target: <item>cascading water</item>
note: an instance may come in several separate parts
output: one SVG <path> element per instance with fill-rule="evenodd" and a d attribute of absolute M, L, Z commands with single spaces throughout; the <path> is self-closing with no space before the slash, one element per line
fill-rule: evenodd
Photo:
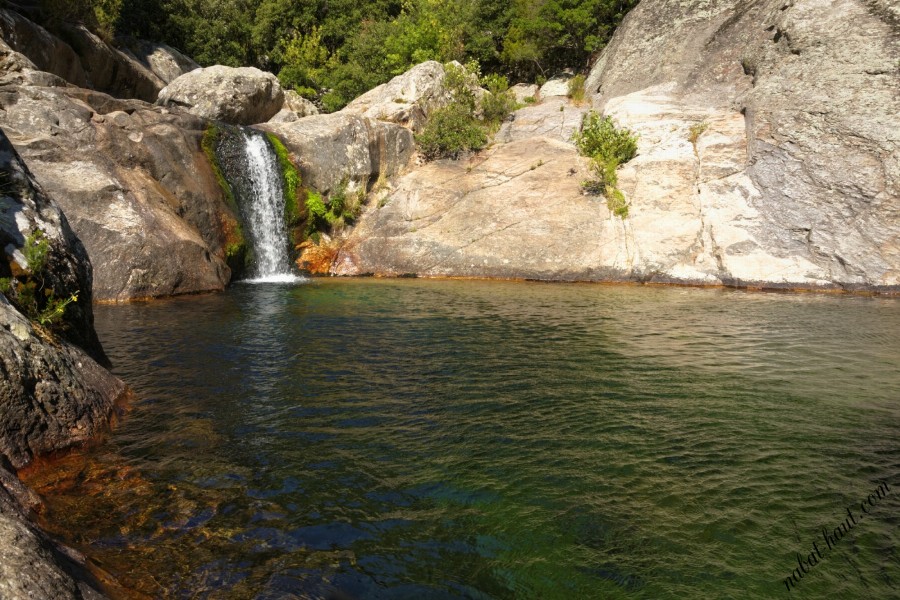
<path fill-rule="evenodd" d="M 252 195 L 251 201 L 245 207 L 247 226 L 254 244 L 255 264 L 254 281 L 290 281 L 297 278 L 291 273 L 288 251 L 288 238 L 284 222 L 284 195 L 282 178 L 279 169 L 276 155 L 263 134 L 251 133 L 245 130 L 243 134 L 245 142 L 244 146 Z"/>
<path fill-rule="evenodd" d="M 248 264 L 237 266 L 238 270 L 248 276 L 247 282 L 277 282 L 286 283 L 304 280 L 292 273 L 292 266 L 289 254 L 289 238 L 284 218 L 285 210 L 284 184 L 277 156 L 269 141 L 263 133 L 251 129 L 230 127 L 221 125 L 215 147 L 216 159 L 231 189 L 241 213 L 244 237 L 250 248 Z"/>

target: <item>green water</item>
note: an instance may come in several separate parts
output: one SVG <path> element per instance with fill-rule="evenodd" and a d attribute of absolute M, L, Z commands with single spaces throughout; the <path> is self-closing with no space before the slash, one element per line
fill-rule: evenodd
<path fill-rule="evenodd" d="M 756 293 L 714 290 L 454 281 L 321 280 L 300 286 L 240 285 L 221 295 L 97 309 L 98 330 L 118 374 L 131 384 L 139 399 L 106 445 L 91 453 L 67 486 L 48 489 L 51 520 L 76 546 L 128 586 L 154 598 L 900 598 L 900 446 L 900 299 Z M 831 549 L 826 549 L 821 528 L 836 528 L 884 479 L 892 490 Z M 789 593 L 783 581 L 813 549 L 816 541 L 823 556 Z"/>

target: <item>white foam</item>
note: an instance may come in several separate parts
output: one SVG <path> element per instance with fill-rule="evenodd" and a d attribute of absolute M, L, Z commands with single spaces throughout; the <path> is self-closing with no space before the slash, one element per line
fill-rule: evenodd
<path fill-rule="evenodd" d="M 235 283 L 260 284 L 267 284 L 271 283 L 278 284 L 296 284 L 309 282 L 308 278 L 291 274 L 277 274 L 267 276 L 236 281 Z"/>

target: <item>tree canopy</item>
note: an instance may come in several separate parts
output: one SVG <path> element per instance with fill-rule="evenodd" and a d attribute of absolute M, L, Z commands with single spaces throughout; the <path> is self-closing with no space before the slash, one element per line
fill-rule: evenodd
<path fill-rule="evenodd" d="M 49 13 L 65 20 L 79 19 L 108 36 L 129 35 L 165 42 L 183 51 L 202 65 L 256 66 L 277 73 L 284 86 L 321 103 L 329 110 L 337 109 L 356 96 L 423 61 L 477 60 L 485 73 L 505 74 L 512 81 L 539 81 L 566 67 L 583 72 L 592 58 L 605 46 L 616 26 L 638 0 L 42 0 Z"/>

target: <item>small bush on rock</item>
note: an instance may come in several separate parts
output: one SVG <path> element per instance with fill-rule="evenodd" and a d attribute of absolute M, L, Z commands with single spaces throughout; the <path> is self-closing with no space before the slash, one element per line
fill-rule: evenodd
<path fill-rule="evenodd" d="M 594 179 L 583 182 L 583 187 L 590 193 L 602 193 L 607 199 L 607 204 L 611 212 L 624 219 L 628 216 L 628 203 L 617 185 L 617 168 L 637 155 L 637 136 L 627 128 L 617 128 L 609 116 L 603 117 L 592 111 L 585 116 L 581 131 L 575 133 L 573 139 L 580 153 L 591 158 L 592 162 L 591 167 L 594 174 Z"/>

